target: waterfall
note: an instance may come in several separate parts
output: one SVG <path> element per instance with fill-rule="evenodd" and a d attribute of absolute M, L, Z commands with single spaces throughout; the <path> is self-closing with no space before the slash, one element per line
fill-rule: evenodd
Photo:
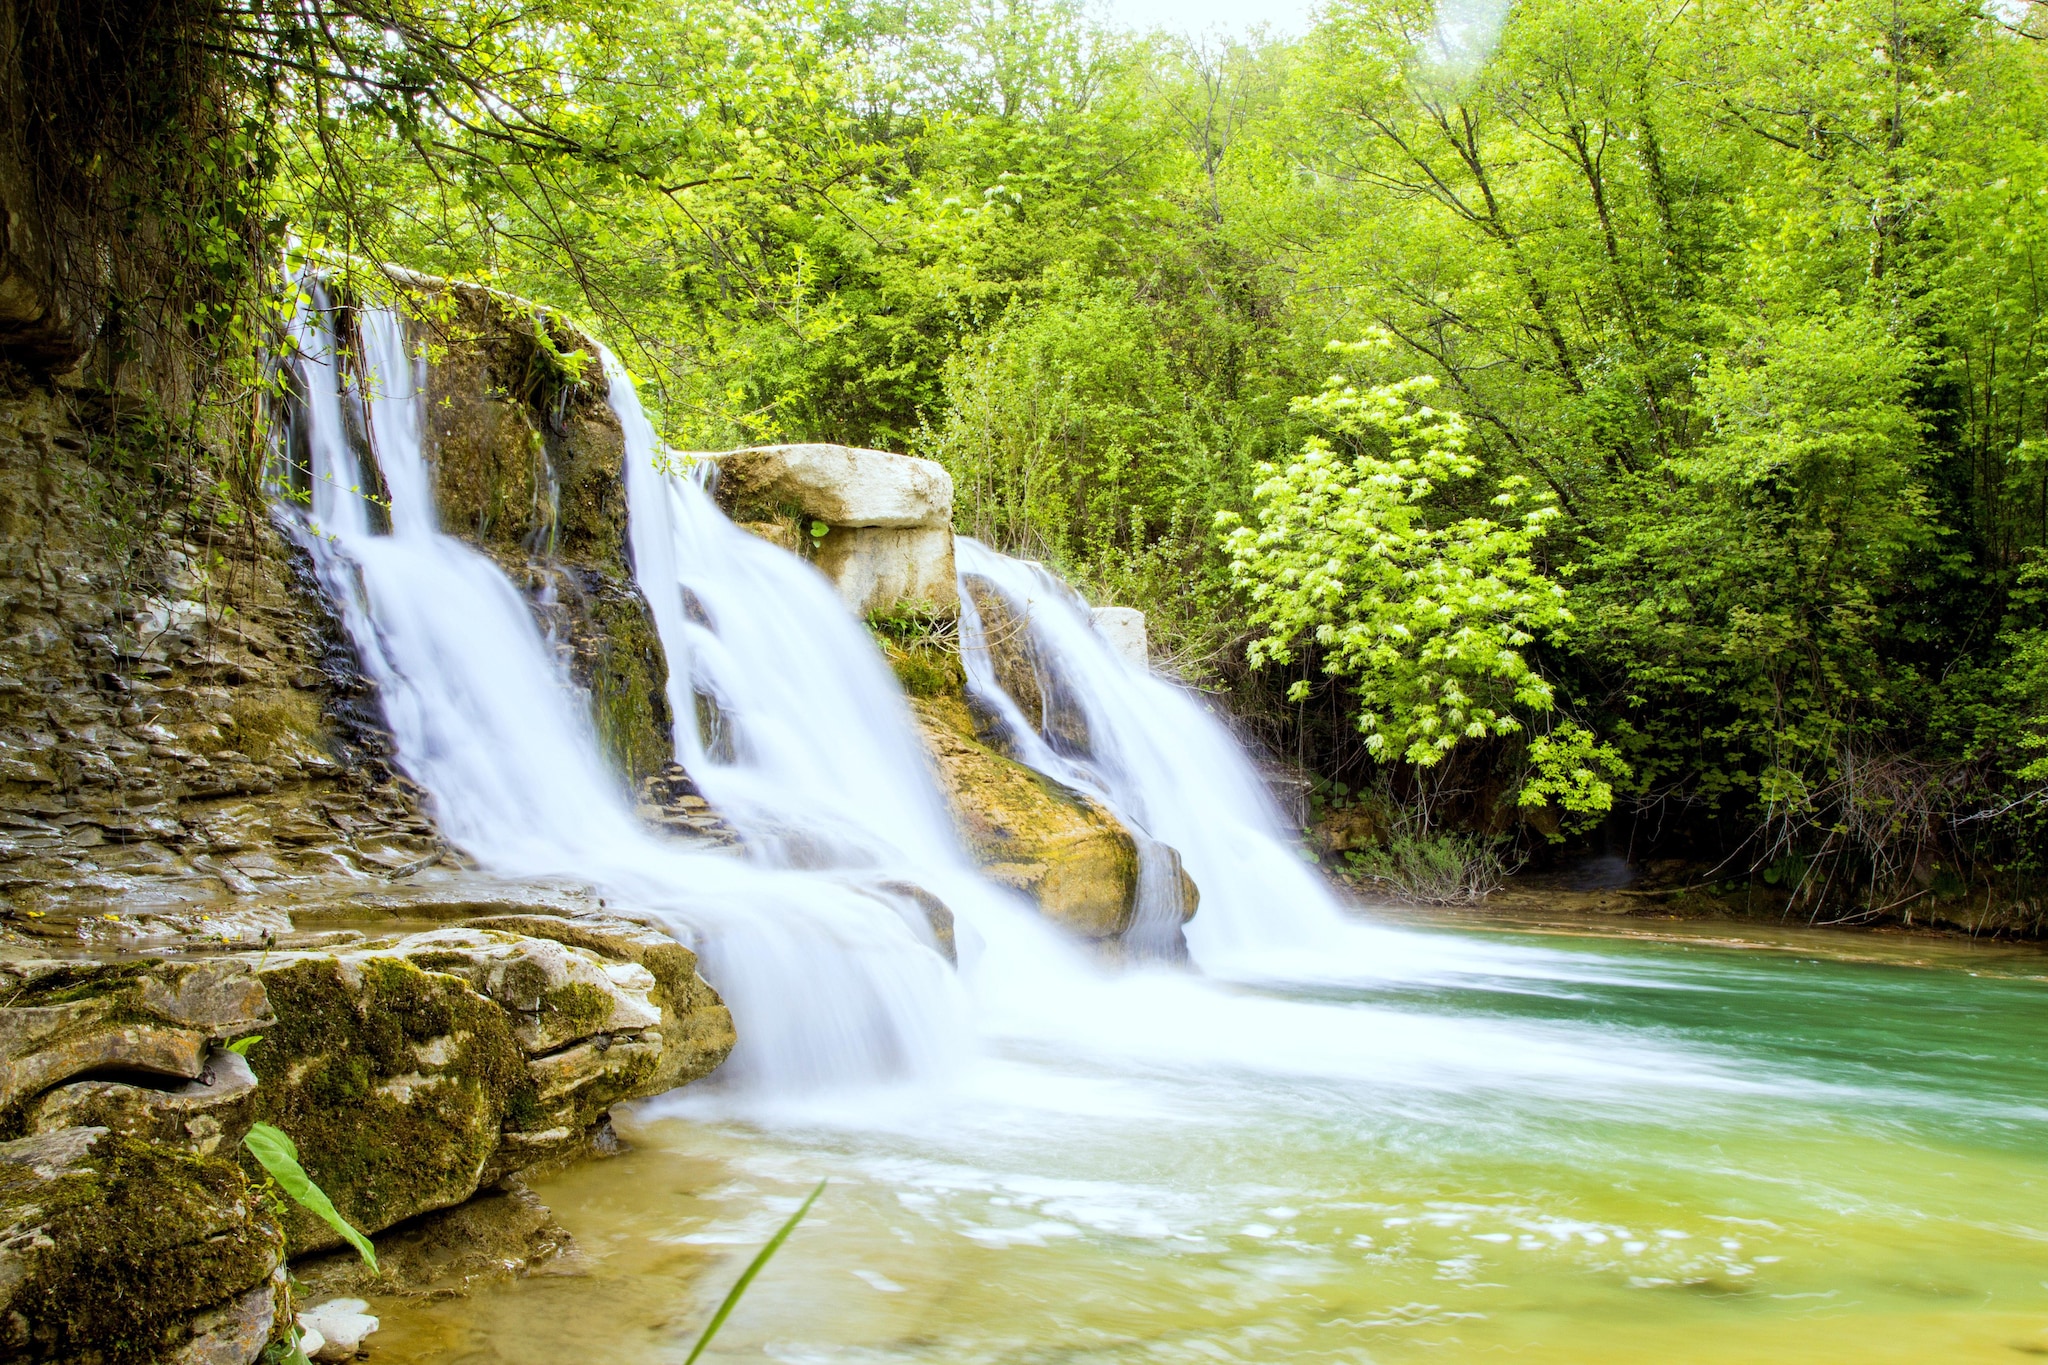
<path fill-rule="evenodd" d="M 970 686 L 981 701 L 1005 719 L 1019 760 L 1062 781 L 1101 791 L 1110 804 L 1153 837 L 1177 849 L 1200 892 L 1200 910 L 1184 931 L 1194 956 L 1208 970 L 1291 952 L 1386 946 L 1390 935 L 1348 922 L 1317 871 L 1304 859 L 1249 758 L 1225 726 L 1190 693 L 1123 659 L 1092 626 L 1085 601 L 1040 565 L 1006 556 L 963 536 L 955 541 L 963 602 L 962 639 Z M 1027 717 L 996 679 L 995 656 L 971 594 L 976 578 L 994 590 L 1026 624 L 1043 694 L 1054 704 L 1078 708 L 1088 742 L 1085 753 L 1046 734 L 1047 717 Z"/>
<path fill-rule="evenodd" d="M 636 579 L 655 619 L 668 662 L 678 759 L 716 808 L 739 830 L 755 857 L 851 887 L 914 884 L 936 895 L 954 915 L 962 979 L 972 993 L 981 1034 L 1034 1027 L 1045 1011 L 1075 1007 L 1076 994 L 1102 982 L 1101 968 L 1045 922 L 1016 894 L 982 879 L 959 845 L 905 698 L 876 644 L 821 573 L 792 553 L 742 530 L 724 516 L 700 481 L 693 457 L 670 450 L 657 438 L 624 367 L 606 353 L 610 401 L 625 433 L 630 532 Z"/>
<path fill-rule="evenodd" d="M 336 342 L 333 309 L 313 281 L 296 323 L 302 491 L 289 514 L 379 693 L 401 767 L 427 794 L 441 831 L 489 871 L 515 876 L 562 875 L 596 883 L 618 907 L 655 917 L 700 949 L 704 971 L 732 1008 L 741 1041 L 727 1067 L 732 1083 L 774 1090 L 934 1072 L 954 1061 L 967 1034 L 963 991 L 923 928 L 871 888 L 690 849 L 642 826 L 519 593 L 490 559 L 436 529 L 432 471 L 423 448 L 423 374 L 397 312 L 387 307 L 357 308 L 354 362 Z M 391 500 L 387 516 L 378 516 L 361 447 L 366 441 Z M 777 739 L 758 727 L 753 743 L 771 751 Z"/>

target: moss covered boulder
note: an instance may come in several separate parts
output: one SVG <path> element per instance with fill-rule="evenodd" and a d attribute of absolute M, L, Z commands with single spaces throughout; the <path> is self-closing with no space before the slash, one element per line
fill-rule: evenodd
<path fill-rule="evenodd" d="M 92 1127 L 76 1127 L 0 1144 L 0 1359 L 75 1361 L 115 1365 L 185 1362 L 189 1365 L 249 1365 L 272 1335 L 275 1285 L 285 1246 L 284 1232 L 244 1173 L 229 1159 L 195 1155 Z"/>
<path fill-rule="evenodd" d="M 249 1055 L 259 1079 L 257 1116 L 293 1136 L 306 1169 L 354 1226 L 373 1233 L 420 1213 L 460 1203 L 476 1192 L 516 1103 L 533 1104 L 522 1051 L 507 1014 L 457 976 L 423 970 L 400 956 L 366 953 L 273 960 L 261 974 L 279 1021 Z M 324 1223 L 295 1211 L 288 1226 L 294 1255 L 339 1243 Z"/>
<path fill-rule="evenodd" d="M 654 983 L 647 996 L 660 1011 L 659 1026 L 664 1044 L 660 1063 L 646 1081 L 642 1093 L 658 1094 L 704 1077 L 722 1064 L 737 1042 L 731 1014 L 713 988 L 698 974 L 696 953 L 662 930 L 621 917 L 597 914 L 566 918 L 538 915 L 510 915 L 478 918 L 470 926 L 551 940 L 609 960 L 643 968 Z"/>
<path fill-rule="evenodd" d="M 1029 896 L 1046 916 L 1085 938 L 1117 938 L 1132 926 L 1139 887 L 1139 857 L 1133 835 L 1100 803 L 1009 758 L 979 740 L 967 704 L 958 697 L 939 695 L 912 699 L 912 704 L 962 841 L 988 876 Z"/>
<path fill-rule="evenodd" d="M 595 342 L 554 314 L 486 288 L 395 272 L 413 333 L 426 344 L 428 439 L 442 526 L 489 554 L 524 592 L 578 686 L 586 692 L 599 738 L 621 772 L 634 783 L 658 772 L 673 754 L 665 655 L 629 564 L 624 434 L 609 405 Z"/>

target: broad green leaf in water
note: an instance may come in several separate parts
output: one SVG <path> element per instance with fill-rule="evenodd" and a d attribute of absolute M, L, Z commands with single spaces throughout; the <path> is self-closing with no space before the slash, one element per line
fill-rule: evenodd
<path fill-rule="evenodd" d="M 244 1139 L 244 1145 L 277 1183 L 295 1202 L 327 1223 L 354 1248 L 373 1272 L 379 1269 L 371 1241 L 341 1216 L 325 1193 L 307 1174 L 298 1162 L 296 1148 L 289 1136 L 272 1125 L 256 1123 Z"/>
<path fill-rule="evenodd" d="M 758 1273 L 779 1249 L 828 1184 L 822 1179 L 800 1206 L 752 1260 L 721 1303 L 686 1359 L 685 1365 L 693 1365 L 707 1348 Z"/>

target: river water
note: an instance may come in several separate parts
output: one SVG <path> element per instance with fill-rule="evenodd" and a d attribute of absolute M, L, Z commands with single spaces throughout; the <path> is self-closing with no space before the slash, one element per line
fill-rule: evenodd
<path fill-rule="evenodd" d="M 377 1356 L 417 1362 L 677 1362 L 745 1259 L 820 1178 L 828 1191 L 725 1329 L 710 1358 L 797 1362 L 1176 1361 L 1946 1361 L 2048 1355 L 2048 976 L 2037 955 L 1916 946 L 1910 960 L 1847 961 L 1807 938 L 1774 950 L 1374 919 L 1338 904 L 1293 847 L 1244 755 L 1198 699 L 1116 658 L 1089 626 L 1085 604 L 1045 571 L 963 541 L 959 563 L 1028 624 L 1043 701 L 1070 709 L 1058 726 L 983 695 L 1020 725 L 1019 757 L 1103 794 L 1141 834 L 1177 849 L 1202 892 L 1186 958 L 1113 971 L 976 875 L 950 836 L 902 700 L 865 633 L 808 567 L 725 524 L 677 454 L 660 446 L 616 364 L 610 394 L 627 436 L 634 564 L 667 648 L 676 712 L 716 721 L 678 736 L 678 756 L 749 837 L 747 861 L 690 851 L 640 827 L 524 604 L 497 566 L 437 528 L 416 357 L 394 311 L 361 310 L 357 359 L 340 356 L 318 292 L 299 325 L 310 487 L 305 540 L 382 696 L 402 767 L 428 792 L 440 827 L 493 872 L 580 877 L 695 945 L 743 1040 L 719 1077 L 619 1116 L 633 1150 L 537 1182 L 583 1251 L 552 1273 L 436 1305 L 381 1303 Z M 937 891 L 958 917 L 957 973 L 886 887 L 903 877 Z M 976 689 L 996 685 L 970 609 L 961 633 Z M 373 459 L 391 499 L 379 514 L 361 496 Z"/>
<path fill-rule="evenodd" d="M 1506 975 L 1434 973 L 1347 987 L 1129 981 L 1132 1012 L 1162 1019 L 1133 1038 L 993 1038 L 983 1061 L 946 1086 L 848 1093 L 775 1107 L 657 1101 L 624 1119 L 631 1152 L 541 1181 L 537 1188 L 584 1248 L 575 1276 L 530 1278 L 426 1309 L 388 1306 L 378 1349 L 408 1360 L 519 1365 L 682 1360 L 701 1323 L 753 1251 L 820 1177 L 829 1188 L 741 1305 L 707 1358 L 796 1362 L 1386 1362 L 1501 1359 L 1537 1362 L 1993 1362 L 2048 1354 L 2048 963 L 1955 945 L 1918 948 L 1919 965 L 1836 961 L 1809 946 L 1777 951 L 1436 928 L 1413 935 L 1453 959 L 1493 956 Z"/>

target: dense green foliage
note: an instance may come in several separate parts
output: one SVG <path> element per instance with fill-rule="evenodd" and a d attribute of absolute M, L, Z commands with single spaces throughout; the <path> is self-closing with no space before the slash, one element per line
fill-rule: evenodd
<path fill-rule="evenodd" d="M 1607 809 L 1639 838 L 1795 875 L 1805 895 L 1873 908 L 1909 903 L 1956 870 L 2009 896 L 2037 866 L 2048 735 L 2048 393 L 2036 244 L 2048 222 L 2047 59 L 2037 7 L 1966 0 L 1538 0 L 1463 5 L 1442 25 L 1428 0 L 1333 0 L 1304 39 L 1194 44 L 1103 33 L 1057 0 L 748 0 L 684 7 L 667 0 L 395 0 L 380 6 L 240 10 L 228 16 L 246 99 L 263 110 L 266 205 L 303 242 L 485 279 L 588 317 L 642 378 L 669 438 L 685 447 L 804 437 L 915 450 L 953 470 L 962 529 L 1053 562 L 1098 595 L 1144 606 L 1174 668 L 1221 689 L 1273 747 L 1481 831 Z M 1331 380 L 1329 344 L 1371 337 Z"/>

